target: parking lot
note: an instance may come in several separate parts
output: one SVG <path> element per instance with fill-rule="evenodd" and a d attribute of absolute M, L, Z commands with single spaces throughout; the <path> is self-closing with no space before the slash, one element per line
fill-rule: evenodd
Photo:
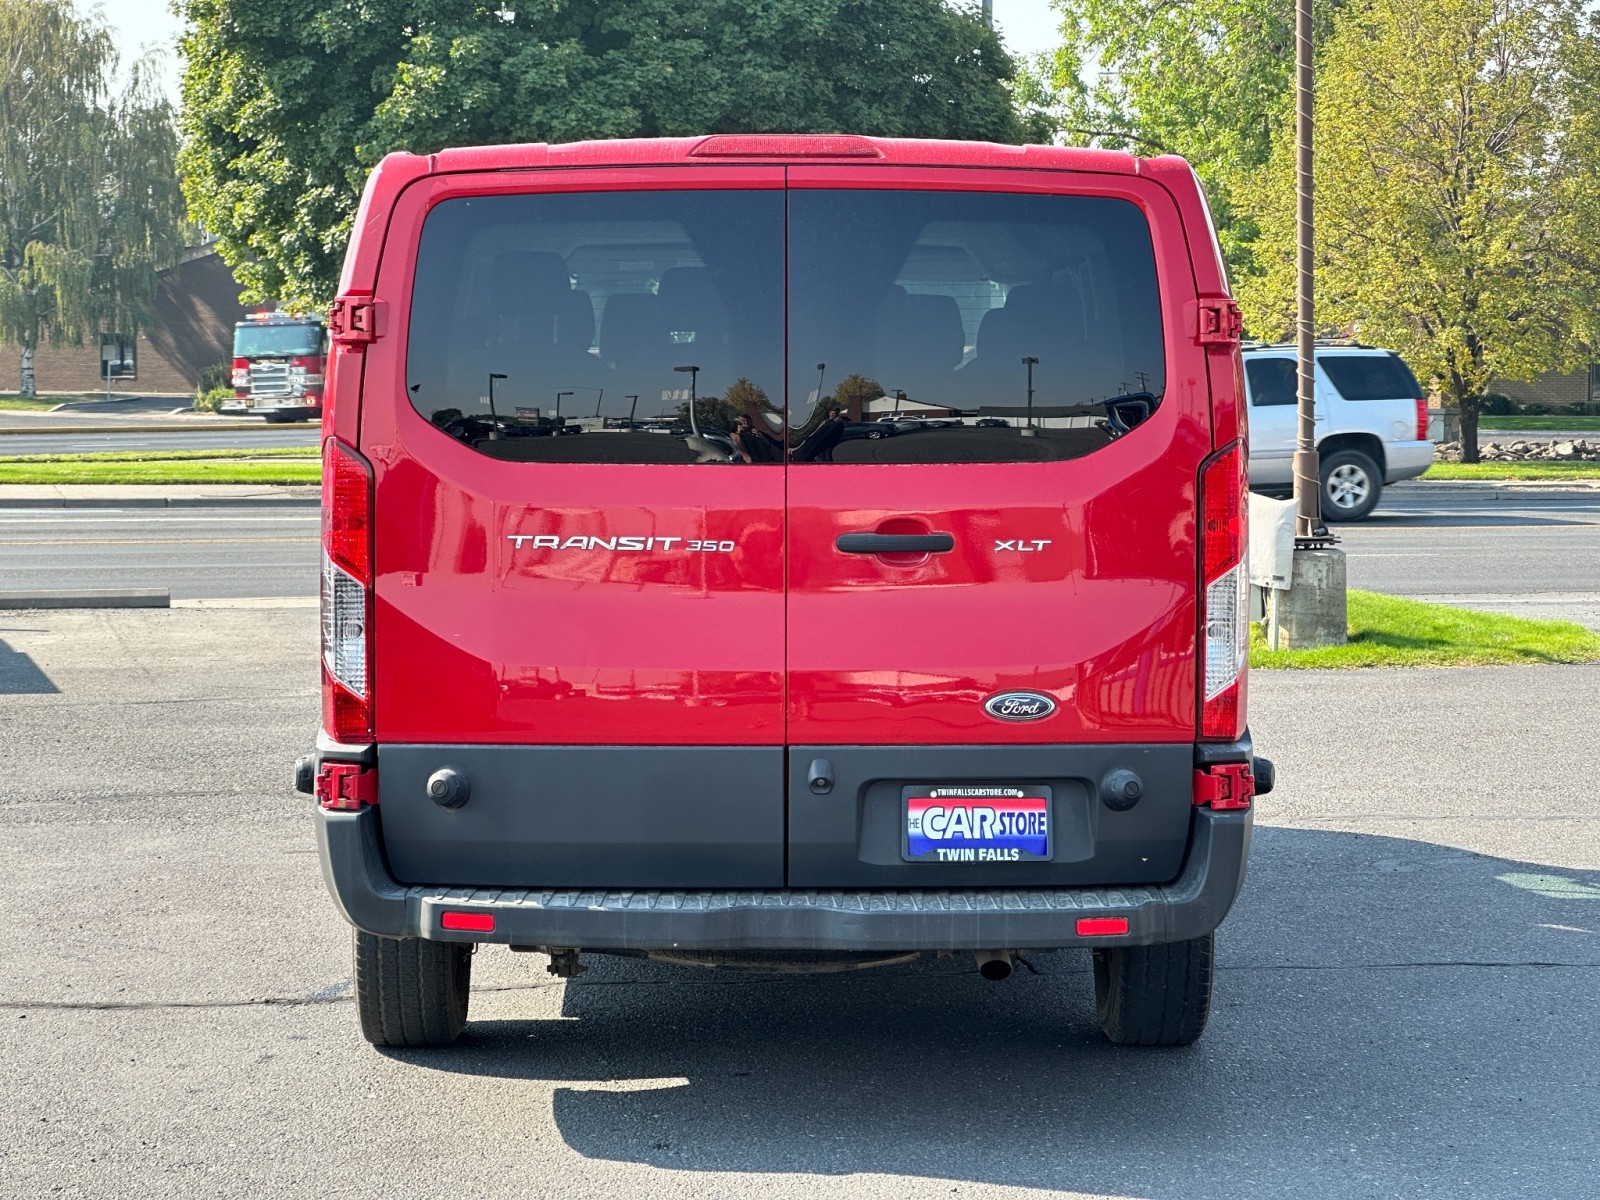
<path fill-rule="evenodd" d="M 1045 955 L 1001 985 L 980 981 L 969 957 L 837 977 L 723 975 L 603 958 L 570 983 L 548 977 L 542 957 L 486 948 L 474 968 L 473 1021 L 462 1044 L 441 1052 L 378 1053 L 359 1039 L 352 1004 L 347 932 L 320 882 L 306 802 L 289 789 L 289 766 L 316 732 L 315 624 L 308 579 L 277 600 L 262 583 L 239 608 L 0 613 L 0 669 L 12 785 L 0 807 L 0 895 L 12 922 L 0 964 L 0 1193 L 9 1196 L 1024 1196 L 1592 1196 L 1600 1059 L 1600 824 L 1592 785 L 1598 667 L 1256 674 L 1251 717 L 1259 746 L 1279 764 L 1279 789 L 1260 803 L 1250 882 L 1219 939 L 1220 979 L 1211 1029 L 1192 1050 L 1136 1053 L 1107 1046 L 1094 1026 L 1086 955 Z M 1516 602 L 1494 577 L 1508 557 L 1547 591 L 1594 590 L 1595 510 L 1504 507 L 1476 518 L 1433 500 L 1350 532 L 1352 584 L 1383 586 L 1400 547 L 1447 549 L 1462 528 L 1500 550 L 1412 568 L 1428 589 L 1455 585 Z"/>

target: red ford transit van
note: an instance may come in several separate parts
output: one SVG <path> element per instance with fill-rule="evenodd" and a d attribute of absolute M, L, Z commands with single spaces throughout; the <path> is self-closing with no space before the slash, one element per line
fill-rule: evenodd
<path fill-rule="evenodd" d="M 750 136 L 479 148 L 386 157 L 366 186 L 332 314 L 324 462 L 323 733 L 298 782 L 314 795 L 324 877 L 354 933 L 361 1029 L 378 1045 L 442 1045 L 463 1029 L 474 943 L 544 951 L 557 975 L 580 971 L 579 954 L 622 953 L 706 965 L 873 961 L 916 952 L 970 954 L 985 977 L 1004 978 L 1018 952 L 1092 950 L 1100 1026 L 1113 1042 L 1171 1046 L 1199 1036 L 1210 1004 L 1213 934 L 1241 888 L 1255 796 L 1272 784 L 1246 733 L 1246 450 L 1237 318 L 1197 178 L 1183 160 L 1071 149 L 825 136 Z"/>

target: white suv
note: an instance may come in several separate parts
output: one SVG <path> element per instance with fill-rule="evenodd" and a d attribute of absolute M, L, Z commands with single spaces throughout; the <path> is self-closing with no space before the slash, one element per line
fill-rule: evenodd
<path fill-rule="evenodd" d="M 1352 521 L 1366 517 L 1377 504 L 1384 484 L 1422 475 L 1433 462 L 1434 446 L 1427 436 L 1427 401 L 1409 366 L 1395 352 L 1354 344 L 1318 345 L 1316 354 L 1315 401 L 1317 446 L 1321 457 L 1321 508 L 1325 520 Z M 1252 489 L 1265 494 L 1293 489 L 1292 461 L 1297 435 L 1297 366 L 1295 346 L 1291 345 L 1246 345 L 1243 352 L 1249 408 L 1249 478 Z"/>

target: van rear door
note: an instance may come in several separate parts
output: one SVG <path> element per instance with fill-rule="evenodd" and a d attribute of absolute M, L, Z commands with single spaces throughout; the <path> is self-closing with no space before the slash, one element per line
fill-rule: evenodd
<path fill-rule="evenodd" d="M 1176 877 L 1189 834 L 1196 717 L 1196 478 L 1211 445 L 1204 357 L 1193 338 L 1195 286 L 1178 212 L 1165 190 L 1140 178 L 1060 173 L 809 166 L 789 170 L 789 423 L 796 454 L 788 478 L 789 882 L 795 886 L 1020 886 L 1160 882 Z M 1101 797 L 1116 771 L 1136 774 L 1143 797 L 1117 808 Z M 834 430 L 814 400 L 822 394 L 845 405 Z M 883 437 L 884 416 L 919 416 Z"/>
<path fill-rule="evenodd" d="M 770 166 L 451 173 L 426 177 L 404 191 L 389 227 L 377 289 L 381 335 L 367 355 L 360 440 L 375 477 L 375 711 L 385 846 L 393 872 L 406 883 L 560 887 L 774 887 L 784 883 L 783 171 Z M 451 809 L 429 797 L 429 780 L 449 769 L 471 780 L 467 802 Z M 760 422 L 749 457 L 734 454 L 735 414 Z"/>

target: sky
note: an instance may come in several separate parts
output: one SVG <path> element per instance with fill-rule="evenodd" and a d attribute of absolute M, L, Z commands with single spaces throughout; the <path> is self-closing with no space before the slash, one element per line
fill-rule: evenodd
<path fill-rule="evenodd" d="M 168 49 L 165 78 L 167 89 L 176 105 L 178 97 L 178 82 L 181 66 L 173 46 L 181 30 L 181 23 L 170 10 L 170 0 L 101 0 L 100 5 L 108 22 L 120 37 L 124 58 L 131 58 L 148 49 Z M 1011 52 L 1021 56 L 1054 48 L 1059 19 L 1046 0 L 993 0 L 994 21 Z M 86 0 L 80 0 L 80 10 L 92 7 Z"/>

